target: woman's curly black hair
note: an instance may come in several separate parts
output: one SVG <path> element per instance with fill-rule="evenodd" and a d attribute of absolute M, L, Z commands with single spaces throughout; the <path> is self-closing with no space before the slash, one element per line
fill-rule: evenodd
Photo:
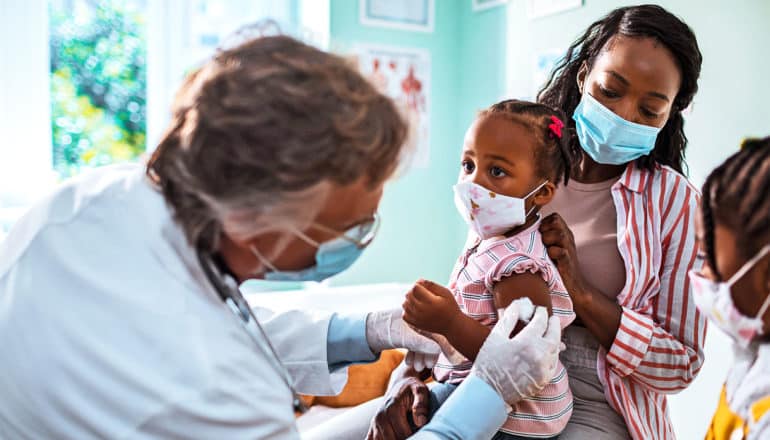
<path fill-rule="evenodd" d="M 653 38 L 670 50 L 677 62 L 682 78 L 679 92 L 675 98 L 669 119 L 658 135 L 655 147 L 650 155 L 637 160 L 643 168 L 652 169 L 657 164 L 666 165 L 683 174 L 687 139 L 683 130 L 684 122 L 681 112 L 689 106 L 698 89 L 697 81 L 701 71 L 702 57 L 695 35 L 689 26 L 677 17 L 658 5 L 641 5 L 615 9 L 601 19 L 593 23 L 569 48 L 564 58 L 558 63 L 547 82 L 538 95 L 538 101 L 561 110 L 571 116 L 582 98 L 577 81 L 578 72 L 583 64 L 590 70 L 594 62 L 611 38 L 617 35 L 638 38 Z M 583 153 L 578 141 L 575 137 L 569 147 L 577 158 L 582 158 Z M 574 122 L 570 118 L 569 123 L 574 129 Z"/>

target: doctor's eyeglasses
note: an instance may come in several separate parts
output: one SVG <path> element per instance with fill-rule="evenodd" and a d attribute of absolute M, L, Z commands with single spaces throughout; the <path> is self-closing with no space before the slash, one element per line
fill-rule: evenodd
<path fill-rule="evenodd" d="M 313 223 L 311 227 L 329 234 L 335 238 L 332 239 L 341 239 L 354 244 L 361 249 L 368 247 L 377 235 L 381 222 L 379 214 L 375 212 L 370 219 L 356 225 L 344 232 L 342 232 L 318 223 Z M 302 239 L 312 245 L 318 247 L 322 244 L 311 238 L 301 231 L 296 231 L 297 235 Z"/>

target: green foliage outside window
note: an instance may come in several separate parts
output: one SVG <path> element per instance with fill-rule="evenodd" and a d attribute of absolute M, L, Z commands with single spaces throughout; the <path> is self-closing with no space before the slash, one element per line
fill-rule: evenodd
<path fill-rule="evenodd" d="M 100 0 L 60 0 L 50 2 L 50 38 L 53 157 L 54 167 L 62 177 L 72 176 L 83 168 L 136 160 L 146 149 L 146 24 L 142 1 Z"/>

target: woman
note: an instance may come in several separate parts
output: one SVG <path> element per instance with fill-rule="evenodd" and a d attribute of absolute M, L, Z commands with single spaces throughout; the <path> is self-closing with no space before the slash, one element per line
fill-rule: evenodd
<path fill-rule="evenodd" d="M 568 127 L 576 133 L 570 146 L 579 159 L 568 184 L 558 190 L 541 225 L 543 239 L 572 298 L 578 322 L 565 330 L 566 351 L 562 354 L 575 402 L 572 417 L 560 439 L 674 439 L 664 395 L 680 391 L 689 385 L 702 367 L 706 324 L 692 302 L 687 272 L 695 266 L 697 251 L 693 225 L 699 193 L 683 177 L 685 142 L 682 113 L 696 93 L 702 58 L 694 34 L 686 24 L 661 7 L 646 5 L 616 9 L 591 25 L 571 47 L 539 95 L 539 100 L 572 116 Z M 402 402 L 425 387 L 417 378 L 410 377 L 396 383 L 386 404 L 373 420 L 371 432 L 379 432 L 416 410 Z"/>
<path fill-rule="evenodd" d="M 295 387 L 305 393 L 330 394 L 341 391 L 348 363 L 372 361 L 383 348 L 403 347 L 436 358 L 439 346 L 405 326 L 399 309 L 352 317 L 312 315 L 298 311 L 275 315 L 261 308 L 249 309 L 236 285 L 251 278 L 320 280 L 345 270 L 373 239 L 384 181 L 393 173 L 407 130 L 391 101 L 379 93 L 343 60 L 283 36 L 252 40 L 222 52 L 188 78 L 175 100 L 172 123 L 145 170 L 135 166 L 104 168 L 64 184 L 21 219 L 0 248 L 0 438 L 298 438 L 294 410 L 302 410 Z M 507 405 L 536 392 L 552 377 L 558 355 L 560 327 L 549 323 L 544 309 L 535 313 L 530 325 L 515 339 L 507 338 L 519 316 L 515 306 L 485 344 L 470 384 L 461 391 L 464 400 L 446 410 L 421 436 L 431 438 L 494 432 L 505 417 Z M 500 357 L 519 359 L 517 365 L 500 370 Z M 491 405 L 482 413 L 472 407 L 481 400 Z"/>
<path fill-rule="evenodd" d="M 687 108 L 696 92 L 702 58 L 694 34 L 686 24 L 659 6 L 646 5 L 616 9 L 594 24 L 571 46 L 539 96 L 539 100 L 573 115 L 569 126 L 576 131 L 571 146 L 580 160 L 572 174 L 572 180 L 558 192 L 541 227 L 544 241 L 571 296 L 578 319 L 563 335 L 568 350 L 561 356 L 569 374 L 575 404 L 572 418 L 562 437 L 566 439 L 674 439 L 665 396 L 682 390 L 692 382 L 702 366 L 705 320 L 696 312 L 686 273 L 695 266 L 697 250 L 693 225 L 699 193 L 682 177 L 687 140 L 683 131 L 682 111 Z"/>

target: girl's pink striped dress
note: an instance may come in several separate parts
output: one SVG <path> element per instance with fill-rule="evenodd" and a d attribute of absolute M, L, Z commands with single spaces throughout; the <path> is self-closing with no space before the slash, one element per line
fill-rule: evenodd
<path fill-rule="evenodd" d="M 562 329 L 569 325 L 575 318 L 572 303 L 555 266 L 548 256 L 539 231 L 540 221 L 513 237 L 496 237 L 482 241 L 478 241 L 461 255 L 452 274 L 449 286 L 463 312 L 486 326 L 492 327 L 498 319 L 492 292 L 494 284 L 511 275 L 527 272 L 540 274 L 550 288 L 553 314 L 559 317 Z M 501 431 L 511 434 L 535 438 L 556 436 L 564 429 L 571 415 L 573 403 L 565 367 L 560 362 L 558 373 L 537 397 L 524 400 L 515 405 Z M 454 366 L 442 354 L 433 372 L 437 382 L 460 383 L 469 373 L 472 363 L 468 361 Z"/>

